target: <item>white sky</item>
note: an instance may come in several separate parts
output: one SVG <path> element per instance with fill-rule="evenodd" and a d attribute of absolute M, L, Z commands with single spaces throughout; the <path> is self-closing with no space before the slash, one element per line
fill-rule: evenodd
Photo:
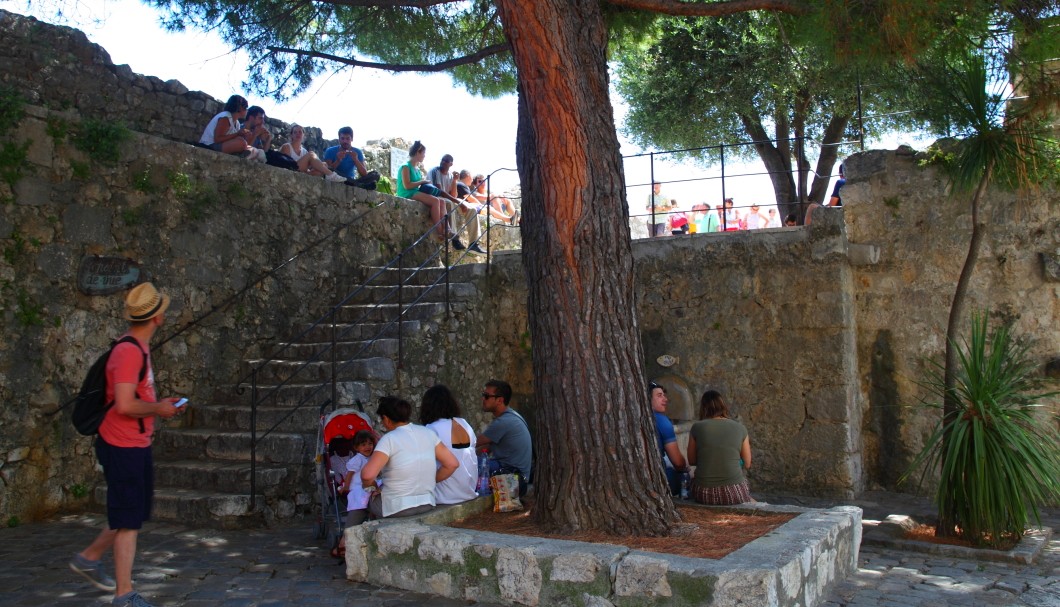
<path fill-rule="evenodd" d="M 514 168 L 517 111 L 515 95 L 486 100 L 469 94 L 442 74 L 396 74 L 370 69 L 345 70 L 319 77 L 311 88 L 283 104 L 248 94 L 240 86 L 246 75 L 247 54 L 228 48 L 216 34 L 193 31 L 172 34 L 161 29 L 157 12 L 135 0 L 76 0 L 65 4 L 65 24 L 79 29 L 107 50 L 115 64 L 128 63 L 133 71 L 167 80 L 176 78 L 191 90 L 201 90 L 222 101 L 235 92 L 246 96 L 252 105 L 261 105 L 272 118 L 321 128 L 326 137 L 335 138 L 341 125 L 353 126 L 356 146 L 368 140 L 400 137 L 410 141 L 420 139 L 427 147 L 426 168 L 434 167 L 445 152 L 455 156 L 455 168 L 488 174 L 499 168 Z M 692 164 L 671 164 L 656 158 L 654 177 L 664 182 L 663 193 L 677 200 L 682 210 L 702 201 L 714 206 L 722 200 L 720 179 L 679 182 L 721 173 L 718 167 L 703 169 Z M 725 179 L 726 196 L 734 197 L 737 207 L 760 201 L 764 210 L 771 207 L 774 199 L 768 176 L 760 175 Z M 626 160 L 626 177 L 631 213 L 640 213 L 649 192 L 651 173 L 648 158 Z M 54 23 L 47 6 L 21 0 L 7 3 L 7 9 Z M 491 189 L 504 190 L 519 183 L 515 171 L 501 171 L 494 176 Z M 726 176 L 764 172 L 764 166 L 756 162 L 747 164 L 726 164 Z M 645 152 L 618 134 L 623 155 Z M 618 124 L 627 111 L 617 94 L 611 94 Z M 882 144 L 892 148 L 900 141 L 897 137 Z M 841 151 L 841 158 L 856 150 L 851 148 Z M 917 144 L 908 135 L 901 140 Z"/>

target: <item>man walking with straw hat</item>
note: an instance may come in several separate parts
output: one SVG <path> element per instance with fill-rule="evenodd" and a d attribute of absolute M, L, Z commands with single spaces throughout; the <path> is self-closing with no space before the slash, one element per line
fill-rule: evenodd
<path fill-rule="evenodd" d="M 134 339 L 115 344 L 106 366 L 106 402 L 113 403 L 102 422 L 95 443 L 96 455 L 103 468 L 107 486 L 107 524 L 93 543 L 71 559 L 70 567 L 100 589 L 116 593 L 112 604 L 132 607 L 150 607 L 150 603 L 132 589 L 131 577 L 138 531 L 149 518 L 153 497 L 153 465 L 151 446 L 155 416 L 171 418 L 182 410 L 174 404 L 180 399 L 172 397 L 159 400 L 156 396 L 148 343 L 161 325 L 170 300 L 150 283 L 143 283 L 130 290 L 125 302 L 125 318 L 131 322 L 125 335 Z M 104 572 L 100 558 L 113 548 L 116 581 Z"/>

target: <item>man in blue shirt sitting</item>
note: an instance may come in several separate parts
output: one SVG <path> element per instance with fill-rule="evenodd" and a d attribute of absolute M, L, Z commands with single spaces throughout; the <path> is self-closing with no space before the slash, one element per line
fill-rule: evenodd
<path fill-rule="evenodd" d="M 648 385 L 660 452 L 663 457 L 664 469 L 672 495 L 679 495 L 681 487 L 681 475 L 688 470 L 685 458 L 680 450 L 672 421 L 665 415 L 668 404 L 666 388 L 652 380 Z"/>

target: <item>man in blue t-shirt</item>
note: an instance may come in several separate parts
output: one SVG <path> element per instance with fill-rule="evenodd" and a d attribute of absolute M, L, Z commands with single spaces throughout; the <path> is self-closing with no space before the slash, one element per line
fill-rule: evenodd
<path fill-rule="evenodd" d="M 518 472 L 520 476 L 520 495 L 525 494 L 532 470 L 532 442 L 528 426 L 524 418 L 508 406 L 512 392 L 510 385 L 502 380 L 491 379 L 485 384 L 482 394 L 483 410 L 494 415 L 494 420 L 485 431 L 477 436 L 477 444 L 481 447 L 488 447 L 492 457 L 490 464 L 492 473 Z"/>
<path fill-rule="evenodd" d="M 344 126 L 338 131 L 339 145 L 330 147 L 325 150 L 323 157 L 324 162 L 331 170 L 349 179 L 365 178 L 369 174 L 364 163 L 363 151 L 352 146 L 353 132 L 352 127 Z"/>
<path fill-rule="evenodd" d="M 685 458 L 681 453 L 672 421 L 665 415 L 668 403 L 666 388 L 651 380 L 648 386 L 657 434 L 658 444 L 661 454 L 664 458 L 664 469 L 672 495 L 680 495 L 681 475 L 688 470 Z"/>

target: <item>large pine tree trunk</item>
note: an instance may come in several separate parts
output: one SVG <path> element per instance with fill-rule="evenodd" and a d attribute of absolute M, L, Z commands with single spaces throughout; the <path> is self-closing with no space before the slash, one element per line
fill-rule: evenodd
<path fill-rule="evenodd" d="M 597 529 L 622 534 L 665 534 L 679 518 L 666 488 L 643 376 L 643 353 L 635 311 L 632 255 L 622 165 L 609 97 L 606 61 L 606 29 L 597 0 L 499 0 L 502 18 L 518 71 L 519 115 L 517 160 L 523 193 L 523 257 L 529 290 L 529 320 L 532 337 L 537 424 L 534 517 L 559 531 Z"/>

